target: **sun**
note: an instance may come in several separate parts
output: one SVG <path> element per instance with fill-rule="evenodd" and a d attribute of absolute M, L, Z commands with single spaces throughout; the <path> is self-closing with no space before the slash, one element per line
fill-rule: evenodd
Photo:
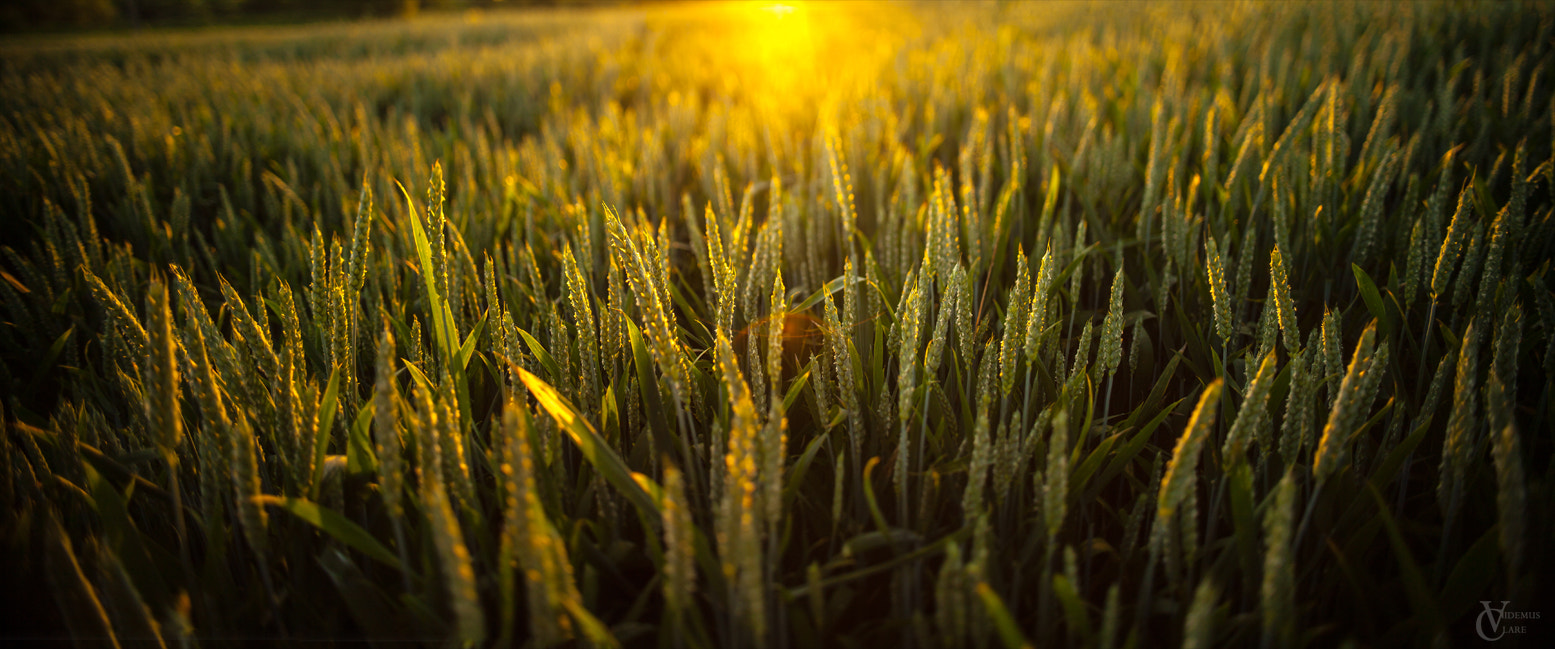
<path fill-rule="evenodd" d="M 772 15 L 773 19 L 781 20 L 796 12 L 796 6 L 784 3 L 761 4 L 758 9 Z"/>
<path fill-rule="evenodd" d="M 780 93 L 794 91 L 794 85 L 814 76 L 817 43 L 814 31 L 814 12 L 801 3 L 749 3 L 746 7 L 747 40 L 745 44 L 769 90 Z"/>

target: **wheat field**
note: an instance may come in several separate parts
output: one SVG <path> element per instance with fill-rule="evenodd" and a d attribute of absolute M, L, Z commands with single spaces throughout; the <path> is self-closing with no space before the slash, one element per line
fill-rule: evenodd
<path fill-rule="evenodd" d="M 190 647 L 231 645 L 797 647 L 1442 646 L 1549 642 L 1555 477 L 1555 10 L 1547 3 L 914 4 L 729 2 L 424 14 L 414 19 L 20 37 L 0 39 L 0 575 L 0 641 L 22 645 Z"/>

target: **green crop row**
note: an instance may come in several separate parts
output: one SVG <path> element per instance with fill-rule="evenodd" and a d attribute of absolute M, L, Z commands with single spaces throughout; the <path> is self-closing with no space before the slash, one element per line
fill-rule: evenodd
<path fill-rule="evenodd" d="M 221 646 L 231 642 L 712 647 L 869 646 L 1430 646 L 1481 642 L 1483 599 L 1528 612 L 1549 599 L 1555 482 L 1555 200 L 1555 15 L 1546 4 L 700 5 L 434 16 L 408 21 L 37 39 L 0 44 L 0 283 L 0 534 L 4 540 L 0 639 L 74 639 L 78 645 Z"/>

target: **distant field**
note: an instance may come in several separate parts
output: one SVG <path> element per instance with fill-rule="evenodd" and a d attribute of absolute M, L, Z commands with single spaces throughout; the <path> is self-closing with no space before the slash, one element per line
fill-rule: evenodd
<path fill-rule="evenodd" d="M 1551 583 L 1555 484 L 1555 10 L 1546 3 L 921 4 L 731 2 L 430 15 L 411 20 L 0 40 L 0 574 L 0 642 L 91 646 L 410 643 L 465 646 L 853 647 L 1474 646 L 1498 638 L 1537 647 L 1555 638 Z"/>

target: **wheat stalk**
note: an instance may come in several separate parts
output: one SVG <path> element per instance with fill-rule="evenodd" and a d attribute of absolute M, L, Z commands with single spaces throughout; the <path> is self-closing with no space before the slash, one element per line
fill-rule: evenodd
<path fill-rule="evenodd" d="M 966 524 L 971 524 L 983 511 L 983 499 L 988 470 L 992 463 L 993 448 L 990 436 L 989 405 L 991 394 L 985 391 L 980 398 L 977 418 L 973 432 L 973 444 L 968 473 L 968 481 L 962 499 L 963 518 Z"/>
<path fill-rule="evenodd" d="M 1508 423 L 1493 436 L 1491 447 L 1496 472 L 1499 545 L 1506 564 L 1509 584 L 1508 592 L 1517 592 L 1520 579 L 1524 576 L 1525 541 L 1528 529 L 1527 512 L 1528 496 L 1524 471 L 1520 437 L 1514 424 Z M 1499 386 L 1499 379 L 1492 376 L 1491 386 Z"/>
<path fill-rule="evenodd" d="M 970 587 L 958 543 L 952 543 L 946 546 L 946 557 L 935 580 L 935 621 L 940 635 L 941 643 L 946 649 L 953 649 L 964 646 L 969 634 Z"/>
<path fill-rule="evenodd" d="M 1015 385 L 1019 359 L 1021 355 L 1026 337 L 1026 321 L 1027 297 L 1031 281 L 1027 260 L 1023 250 L 1018 249 L 1017 254 L 1015 283 L 1009 294 L 1000 349 L 1000 394 L 1007 398 Z"/>
<path fill-rule="evenodd" d="M 1245 448 L 1251 436 L 1260 431 L 1266 431 L 1268 424 L 1268 409 L 1267 404 L 1274 380 L 1277 361 L 1277 352 L 1272 350 L 1264 356 L 1255 376 L 1248 385 L 1245 398 L 1227 435 L 1222 451 L 1227 466 L 1234 466 L 1244 458 Z M 1267 456 L 1273 450 L 1264 439 L 1259 439 L 1263 454 Z"/>
<path fill-rule="evenodd" d="M 1295 595 L 1296 587 L 1296 574 L 1292 543 L 1295 510 L 1296 486 L 1294 473 L 1287 470 L 1275 488 L 1272 505 L 1263 515 L 1265 551 L 1261 592 L 1262 626 L 1261 648 L 1268 649 L 1295 646 L 1297 638 L 1297 624 Z"/>
<path fill-rule="evenodd" d="M 1123 311 L 1124 269 L 1120 263 L 1113 279 L 1110 291 L 1109 307 L 1102 327 L 1099 361 L 1099 367 L 1108 374 L 1109 378 L 1116 371 L 1122 359 Z M 1110 388 L 1107 395 L 1110 397 Z M 1107 414 L 1104 408 L 1103 415 Z"/>
<path fill-rule="evenodd" d="M 1438 499 L 1445 517 L 1450 520 L 1454 518 L 1462 503 L 1465 475 L 1472 459 L 1473 448 L 1476 443 L 1474 437 L 1477 429 L 1479 381 L 1478 377 L 1480 326 L 1477 320 L 1472 320 L 1465 331 L 1457 358 L 1455 386 L 1443 449 L 1438 486 Z"/>
<path fill-rule="evenodd" d="M 765 587 L 762 569 L 762 555 L 758 516 L 763 510 L 758 500 L 767 492 L 760 487 L 764 478 L 759 471 L 765 464 L 759 439 L 760 428 L 748 388 L 740 372 L 728 337 L 721 329 L 718 333 L 715 360 L 718 366 L 720 381 L 729 394 L 730 414 L 727 452 L 724 457 L 724 484 L 716 522 L 721 565 L 729 590 L 731 609 L 744 635 L 759 646 L 764 645 L 767 627 Z"/>
<path fill-rule="evenodd" d="M 1311 402 L 1316 390 L 1316 375 L 1309 367 L 1309 358 L 1313 357 L 1314 351 L 1309 348 L 1292 355 L 1289 363 L 1290 375 L 1286 406 L 1281 429 L 1280 454 L 1288 466 L 1303 454 L 1306 441 L 1310 436 L 1313 423 Z"/>
<path fill-rule="evenodd" d="M 1218 411 L 1218 405 L 1224 385 L 1222 380 L 1218 379 L 1205 388 L 1183 433 L 1178 439 L 1170 462 L 1162 479 L 1157 506 L 1157 527 L 1172 519 L 1178 508 L 1187 498 L 1198 478 L 1196 471 L 1201 449 L 1212 431 Z"/>
<path fill-rule="evenodd" d="M 1215 610 L 1218 597 L 1217 590 L 1209 578 L 1205 577 L 1200 582 L 1195 592 L 1184 622 L 1184 630 L 1183 649 L 1208 649 L 1214 645 L 1215 632 L 1214 625 Z"/>
<path fill-rule="evenodd" d="M 684 615 L 692 609 L 696 583 L 696 570 L 694 560 L 694 529 L 691 516 L 690 502 L 686 499 L 683 474 L 675 467 L 667 462 L 664 469 L 664 498 L 662 502 L 662 513 L 664 529 L 664 548 L 665 556 L 662 569 L 664 577 L 664 597 L 676 624 L 684 624 Z"/>
<path fill-rule="evenodd" d="M 1371 402 L 1366 388 L 1369 382 L 1379 379 L 1383 367 L 1374 363 L 1376 324 L 1374 320 L 1363 332 L 1356 346 L 1348 369 L 1340 385 L 1314 457 L 1313 472 L 1315 481 L 1322 483 L 1346 463 L 1350 435 L 1364 419 Z"/>
<path fill-rule="evenodd" d="M 1052 432 L 1048 441 L 1048 453 L 1041 493 L 1042 509 L 1050 546 L 1056 537 L 1062 526 L 1067 510 L 1069 475 L 1068 416 L 1061 408 L 1052 419 Z"/>

